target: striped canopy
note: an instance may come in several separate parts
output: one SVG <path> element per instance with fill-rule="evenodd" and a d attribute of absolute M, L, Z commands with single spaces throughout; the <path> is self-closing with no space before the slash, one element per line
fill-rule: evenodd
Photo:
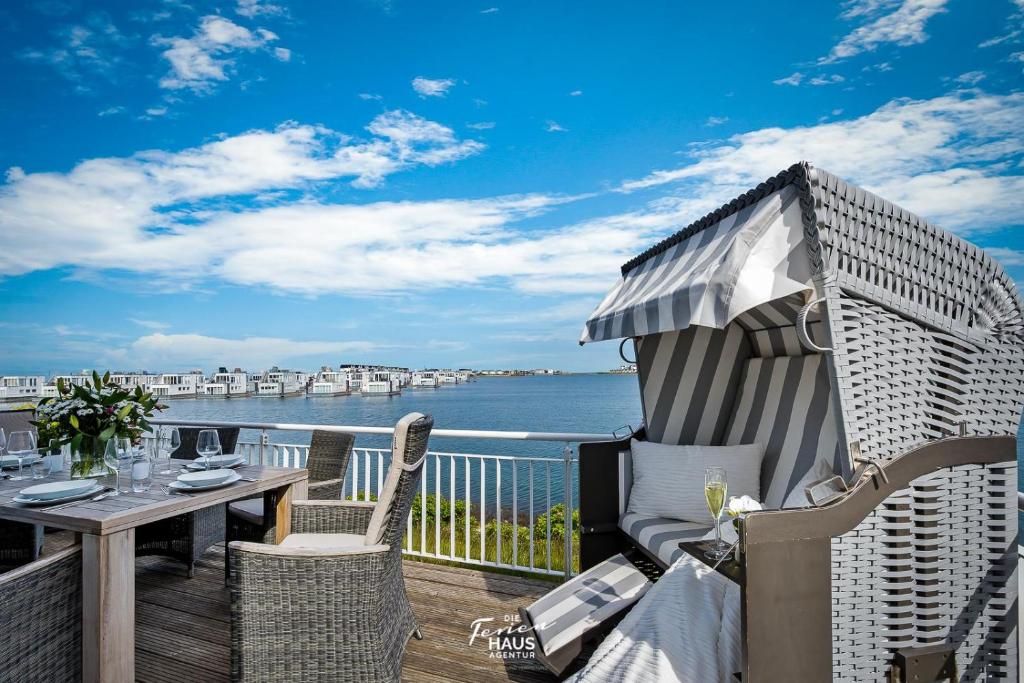
<path fill-rule="evenodd" d="M 738 315 L 764 303 L 810 289 L 811 270 L 803 237 L 804 230 L 797 188 L 790 184 L 728 215 L 681 240 L 670 242 L 630 269 L 592 314 L 583 331 L 580 343 L 646 335 L 682 329 L 695 325 L 722 329 Z"/>

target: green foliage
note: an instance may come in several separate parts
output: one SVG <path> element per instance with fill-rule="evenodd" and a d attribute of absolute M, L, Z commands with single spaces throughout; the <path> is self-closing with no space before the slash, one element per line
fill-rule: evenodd
<path fill-rule="evenodd" d="M 547 521 L 549 514 L 551 519 L 551 538 L 564 539 L 565 531 L 565 508 L 564 504 L 560 503 L 551 507 L 549 513 L 542 514 L 537 517 L 535 521 L 534 530 L 535 535 L 546 537 L 547 529 Z M 579 510 L 575 509 L 572 514 L 572 529 L 574 538 L 578 538 L 580 525 Z"/>

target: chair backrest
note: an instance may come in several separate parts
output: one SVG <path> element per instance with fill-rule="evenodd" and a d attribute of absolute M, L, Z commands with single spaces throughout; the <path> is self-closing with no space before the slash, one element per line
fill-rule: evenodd
<path fill-rule="evenodd" d="M 3 606 L 3 655 L 0 659 L 0 681 L 81 681 L 82 651 L 82 562 L 80 546 L 74 546 L 0 575 L 0 602 Z"/>
<path fill-rule="evenodd" d="M 36 431 L 35 427 L 30 423 L 34 418 L 34 409 L 21 409 L 23 410 L 5 411 L 0 411 L 0 429 L 4 430 L 5 434 L 9 436 L 14 431 L 19 431 L 26 430 L 34 432 Z"/>
<path fill-rule="evenodd" d="M 313 482 L 344 478 L 347 471 L 356 435 L 349 433 L 314 430 L 312 434 L 306 465 L 309 476 L 309 481 Z"/>
<path fill-rule="evenodd" d="M 181 445 L 172 457 L 179 459 L 195 459 L 199 457 L 196 449 L 199 432 L 208 428 L 198 427 L 178 427 Z M 236 427 L 222 427 L 216 429 L 222 449 L 222 454 L 230 454 L 234 453 L 237 445 L 240 429 Z"/>
<path fill-rule="evenodd" d="M 425 461 L 429 435 L 433 425 L 433 418 L 419 413 L 411 413 L 400 419 L 395 428 L 392 449 L 392 456 L 387 476 L 371 517 L 365 539 L 366 545 L 389 544 L 400 551 L 402 537 Z"/>
<path fill-rule="evenodd" d="M 839 470 L 839 449 L 837 422 L 824 358 L 816 354 L 797 356 L 782 356 L 767 358 L 751 358 L 744 362 L 743 376 L 726 435 L 725 445 L 760 443 L 765 446 L 761 478 L 761 500 L 768 509 L 802 507 L 809 505 L 804 490 L 809 484 Z"/>

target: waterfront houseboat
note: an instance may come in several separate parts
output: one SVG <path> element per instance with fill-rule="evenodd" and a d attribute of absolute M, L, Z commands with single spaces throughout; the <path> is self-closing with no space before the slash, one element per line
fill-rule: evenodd
<path fill-rule="evenodd" d="M 439 384 L 436 371 L 428 370 L 421 370 L 412 373 L 410 385 L 413 388 L 437 388 Z"/>
<path fill-rule="evenodd" d="M 56 398 L 59 394 L 57 385 L 59 380 L 67 387 L 74 385 L 85 385 L 91 382 L 92 376 L 91 372 L 83 370 L 79 374 L 71 375 L 56 375 L 52 377 L 49 383 L 41 387 L 40 397 L 47 398 Z"/>
<path fill-rule="evenodd" d="M 401 394 L 401 383 L 398 377 L 393 375 L 392 371 L 386 370 L 379 370 L 374 372 L 366 373 L 369 377 L 362 382 L 360 390 L 361 395 L 366 396 L 392 396 Z"/>
<path fill-rule="evenodd" d="M 307 374 L 289 370 L 282 370 L 275 366 L 264 373 L 257 385 L 257 397 L 286 397 L 299 396 L 305 393 L 305 381 Z"/>
<path fill-rule="evenodd" d="M 459 382 L 459 376 L 454 371 L 447 369 L 437 371 L 438 384 L 443 385 L 457 385 Z"/>
<path fill-rule="evenodd" d="M 158 375 L 149 388 L 153 395 L 163 399 L 196 398 L 204 381 L 204 377 L 201 371 L 196 370 L 185 373 L 166 373 Z"/>
<path fill-rule="evenodd" d="M 222 366 L 210 379 L 203 383 L 200 389 L 200 396 L 207 398 L 238 398 L 250 396 L 256 389 L 255 381 L 250 380 L 248 373 L 238 367 L 230 372 Z"/>
<path fill-rule="evenodd" d="M 148 391 L 153 384 L 157 383 L 159 379 L 158 375 L 145 372 L 136 373 L 122 372 L 119 372 L 110 374 L 110 382 L 119 386 L 125 389 L 132 390 L 136 387 L 141 387 L 143 391 Z"/>
<path fill-rule="evenodd" d="M 326 396 L 342 396 L 349 395 L 350 391 L 348 374 L 339 370 L 335 370 L 328 366 L 324 366 L 320 370 L 310 385 L 308 395 L 321 397 Z"/>
<path fill-rule="evenodd" d="M 0 402 L 29 401 L 38 398 L 42 395 L 42 389 L 45 385 L 45 376 L 1 376 L 0 381 Z"/>

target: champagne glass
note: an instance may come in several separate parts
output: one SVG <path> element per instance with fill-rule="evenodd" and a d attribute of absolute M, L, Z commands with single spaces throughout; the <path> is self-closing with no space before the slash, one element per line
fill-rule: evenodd
<path fill-rule="evenodd" d="M 7 450 L 8 454 L 16 458 L 18 465 L 18 474 L 10 479 L 14 480 L 21 480 L 25 479 L 23 468 L 24 462 L 33 458 L 36 454 L 36 441 L 34 433 L 30 431 L 14 431 L 11 434 L 7 444 Z"/>
<path fill-rule="evenodd" d="M 113 437 L 106 443 L 105 460 L 107 464 L 115 469 L 115 483 L 113 495 L 121 492 L 128 493 L 130 489 L 130 477 L 133 453 L 130 439 L 121 437 Z M 129 476 L 129 486 L 124 488 L 121 487 L 121 472 L 127 472 Z"/>
<path fill-rule="evenodd" d="M 0 461 L 6 452 L 7 440 L 5 432 L 3 428 L 0 428 Z M 0 478 L 2 478 L 7 475 L 2 475 Z"/>
<path fill-rule="evenodd" d="M 722 467 L 708 467 L 705 472 L 705 496 L 709 511 L 713 519 L 715 530 L 715 541 L 705 553 L 706 557 L 717 561 L 723 558 L 729 550 L 729 545 L 721 539 L 720 520 L 727 494 L 727 477 L 726 470 Z"/>
<path fill-rule="evenodd" d="M 221 449 L 218 432 L 214 429 L 206 429 L 199 432 L 197 439 L 197 454 L 203 458 L 206 469 L 211 469 L 211 462 L 210 458 L 220 453 Z"/>

